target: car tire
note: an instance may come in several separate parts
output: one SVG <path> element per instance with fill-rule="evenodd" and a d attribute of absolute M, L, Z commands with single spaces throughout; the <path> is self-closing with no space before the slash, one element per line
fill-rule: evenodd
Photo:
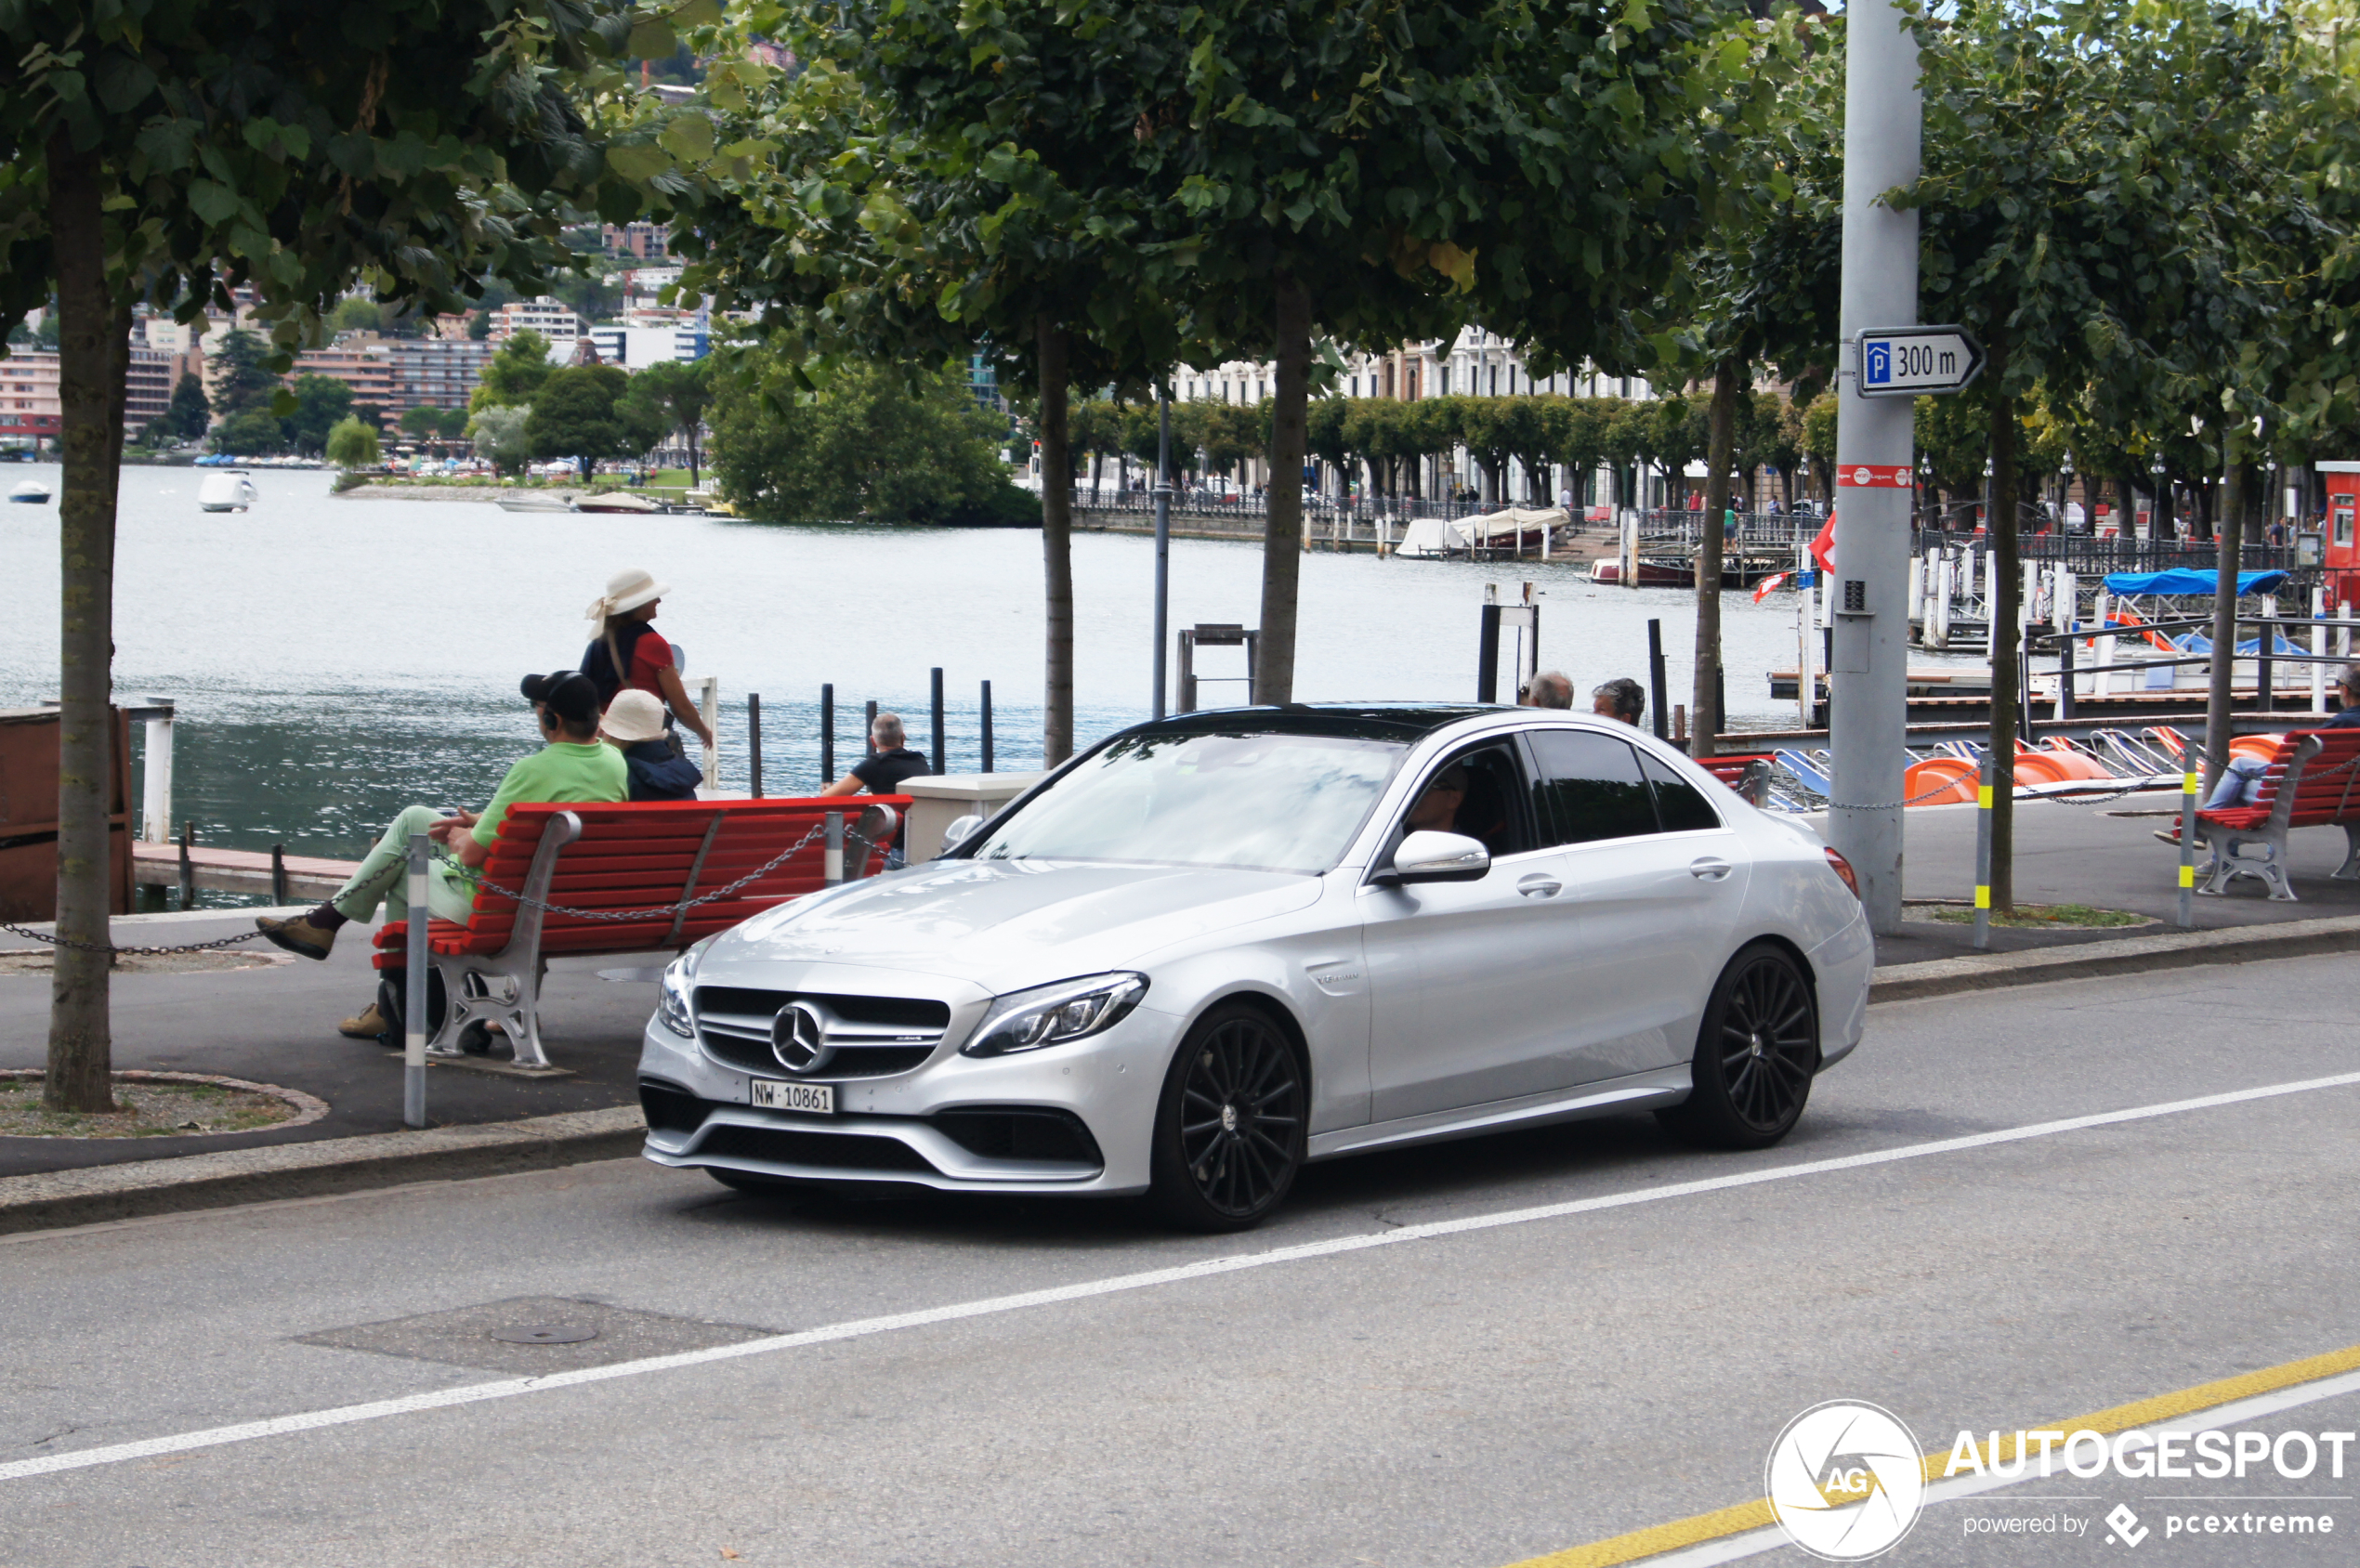
<path fill-rule="evenodd" d="M 1790 951 L 1773 942 L 1756 942 L 1739 950 L 1719 976 L 1706 1007 L 1692 1061 L 1693 1089 L 1687 1101 L 1657 1113 L 1660 1120 L 1682 1137 L 1708 1147 L 1757 1150 L 1777 1144 L 1791 1130 L 1803 1113 L 1819 1061 L 1818 1018 L 1815 987 Z"/>
<path fill-rule="evenodd" d="M 1256 1226 L 1284 1201 L 1303 1163 L 1307 1124 L 1307 1080 L 1301 1056 L 1286 1031 L 1256 1006 L 1230 1002 L 1213 1009 L 1192 1027 L 1170 1065 L 1159 1103 L 1152 1143 L 1150 1204 L 1174 1226 L 1202 1233 L 1237 1232 Z"/>

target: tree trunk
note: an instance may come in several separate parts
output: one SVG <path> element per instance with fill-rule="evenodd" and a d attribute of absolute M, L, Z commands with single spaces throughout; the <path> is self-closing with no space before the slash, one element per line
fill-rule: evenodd
<path fill-rule="evenodd" d="M 2245 430 L 2241 423 L 2224 431 L 2222 511 L 2214 528 L 2218 555 L 2207 712 L 2203 786 L 2207 798 L 2228 764 L 2233 728 L 2233 681 L 2235 660 L 2235 615 L 2245 504 Z"/>
<path fill-rule="evenodd" d="M 1068 436 L 1068 339 L 1066 332 L 1046 311 L 1037 317 L 1037 350 L 1040 388 L 1039 426 L 1042 453 L 1042 530 L 1045 586 L 1044 766 L 1055 767 L 1070 757 L 1073 748 L 1073 608 L 1070 535 L 1072 471 Z"/>
<path fill-rule="evenodd" d="M 1993 402 L 1990 416 L 1990 516 L 1987 522 L 1993 587 L 1989 608 L 1992 622 L 1990 726 L 1987 740 L 1992 764 L 1991 908 L 1998 913 L 2013 911 L 2013 789 L 2018 718 L 2019 620 L 2022 592 L 2016 507 L 2016 419 L 2013 399 L 1999 390 L 2005 372 L 2006 341 L 1996 333 L 1988 347 Z"/>
<path fill-rule="evenodd" d="M 1284 704 L 1293 700 L 1298 592 L 1303 529 L 1300 478 L 1307 435 L 1307 401 L 1310 358 L 1310 308 L 1307 289 L 1291 273 L 1279 273 L 1275 283 L 1276 392 L 1269 458 L 1271 474 L 1266 509 L 1266 530 L 1254 700 L 1262 704 Z"/>
<path fill-rule="evenodd" d="M 1741 361 L 1734 356 L 1722 359 L 1716 367 L 1710 414 L 1706 483 L 1700 544 L 1695 566 L 1695 649 L 1690 716 L 1690 754 L 1699 759 L 1713 755 L 1720 721 L 1721 621 L 1722 581 L 1726 512 L 1729 503 L 1735 411 L 1742 374 Z"/>
<path fill-rule="evenodd" d="M 101 172 L 96 154 L 76 153 L 62 129 L 51 140 L 49 209 L 59 281 L 62 481 L 60 503 L 61 666 L 56 933 L 61 940 L 89 946 L 57 948 L 44 1099 L 51 1109 L 99 1113 L 115 1109 L 111 1094 L 109 804 L 113 770 L 111 699 L 111 602 L 122 406 L 127 358 L 127 323 L 113 307 L 107 286 Z"/>
<path fill-rule="evenodd" d="M 691 468 L 691 489 L 701 488 L 699 464 L 700 457 L 697 440 L 697 421 L 691 421 L 686 428 L 688 452 Z"/>

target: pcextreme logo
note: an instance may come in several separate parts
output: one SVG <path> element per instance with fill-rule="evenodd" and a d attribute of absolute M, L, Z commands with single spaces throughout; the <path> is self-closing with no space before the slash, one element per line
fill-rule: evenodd
<path fill-rule="evenodd" d="M 1808 1409 L 1790 1421 L 1773 1444 L 1765 1468 L 1765 1493 L 1777 1523 L 1794 1545 L 1824 1561 L 1849 1562 L 1875 1557 L 1899 1543 L 1916 1523 L 1924 1497 L 1923 1463 L 1917 1442 L 1900 1419 L 1877 1405 L 1853 1401 L 1831 1401 Z"/>

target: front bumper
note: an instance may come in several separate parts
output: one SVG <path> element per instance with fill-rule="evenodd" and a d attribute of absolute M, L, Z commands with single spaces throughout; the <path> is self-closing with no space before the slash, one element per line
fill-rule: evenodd
<path fill-rule="evenodd" d="M 1165 1071 L 1186 1021 L 1142 1006 L 1100 1036 L 1014 1056 L 969 1059 L 956 1052 L 965 1031 L 954 1028 L 920 1066 L 886 1077 L 809 1080 L 833 1083 L 839 1110 L 833 1117 L 757 1109 L 748 1104 L 754 1074 L 725 1063 L 651 1019 L 645 1031 L 638 1075 L 649 1128 L 643 1153 L 651 1161 L 671 1167 L 715 1169 L 799 1182 L 873 1187 L 881 1184 L 952 1191 L 1120 1196 L 1147 1189 L 1154 1116 Z"/>

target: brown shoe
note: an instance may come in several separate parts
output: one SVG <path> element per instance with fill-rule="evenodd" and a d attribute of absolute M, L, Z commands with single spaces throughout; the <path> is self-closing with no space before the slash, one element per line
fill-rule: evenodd
<path fill-rule="evenodd" d="M 308 916 L 284 921 L 257 916 L 256 922 L 257 929 L 266 939 L 281 948 L 299 956 L 323 960 L 329 957 L 337 933 L 313 924 Z"/>
<path fill-rule="evenodd" d="M 373 1001 L 360 1015 L 342 1021 L 338 1026 L 338 1032 L 345 1038 L 366 1040 L 376 1040 L 387 1032 L 387 1024 L 376 1003 Z"/>

